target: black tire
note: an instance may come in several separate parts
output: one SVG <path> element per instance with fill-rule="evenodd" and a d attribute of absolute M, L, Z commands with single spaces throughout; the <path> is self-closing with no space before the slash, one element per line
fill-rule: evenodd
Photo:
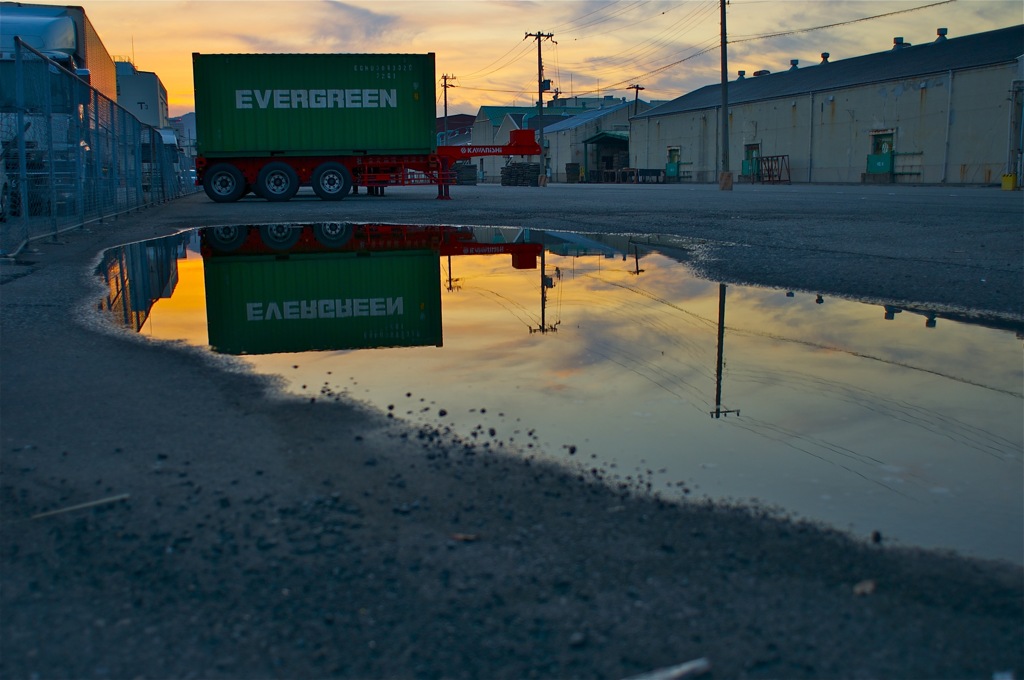
<path fill-rule="evenodd" d="M 261 239 L 264 245 L 272 250 L 279 251 L 287 250 L 294 246 L 300 238 L 302 233 L 302 228 L 286 224 L 260 225 L 260 233 Z"/>
<path fill-rule="evenodd" d="M 311 178 L 311 183 L 314 191 L 321 200 L 335 201 L 341 200 L 350 193 L 352 185 L 352 178 L 350 173 L 344 165 L 334 162 L 325 162 L 315 169 Z"/>
<path fill-rule="evenodd" d="M 353 234 L 353 230 L 350 224 L 334 222 L 336 223 L 319 223 L 314 226 L 314 234 L 317 241 L 322 245 L 329 248 L 340 248 L 347 244 L 351 239 Z"/>
<path fill-rule="evenodd" d="M 223 203 L 237 201 L 246 191 L 246 183 L 243 174 L 237 167 L 229 163 L 218 163 L 211 167 L 204 175 L 203 186 L 208 197 L 214 201 Z"/>
<path fill-rule="evenodd" d="M 256 185 L 258 194 L 269 201 L 279 202 L 288 201 L 297 193 L 299 186 L 299 179 L 295 170 L 287 163 L 277 161 L 266 164 L 259 172 Z"/>
<path fill-rule="evenodd" d="M 248 227 L 242 226 L 234 225 L 232 226 L 212 227 L 206 229 L 205 234 L 207 242 L 214 251 L 226 253 L 235 251 L 244 243 L 248 236 L 249 231 Z"/>

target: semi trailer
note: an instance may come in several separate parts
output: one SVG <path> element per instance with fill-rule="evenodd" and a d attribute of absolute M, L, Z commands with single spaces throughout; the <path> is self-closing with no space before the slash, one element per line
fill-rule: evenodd
<path fill-rule="evenodd" d="M 3 106 L 13 106 L 14 88 L 15 37 L 71 71 L 113 101 L 117 101 L 116 66 L 82 7 L 29 4 L 18 2 L 0 2 L 0 81 L 7 86 L 0 89 L 5 95 Z"/>
<path fill-rule="evenodd" d="M 487 155 L 537 155 L 541 152 L 532 130 L 516 131 L 506 146 L 437 146 L 436 141 L 435 54 L 193 54 L 197 136 L 196 181 L 215 202 L 234 202 L 250 192 L 271 201 L 289 201 L 302 186 L 310 186 L 321 200 L 341 200 L 357 187 L 366 187 L 369 194 L 381 193 L 385 187 L 421 184 L 438 185 L 438 198 L 448 198 L 456 161 Z"/>
<path fill-rule="evenodd" d="M 0 2 L 0 176 L 6 176 L 0 186 L 0 220 L 22 213 L 22 203 L 26 204 L 30 215 L 73 214 L 81 180 L 80 168 L 84 138 L 97 119 L 87 116 L 90 94 L 83 81 L 115 102 L 117 95 L 115 64 L 82 7 L 40 5 L 17 2 Z M 63 74 L 53 63 L 67 70 Z"/>

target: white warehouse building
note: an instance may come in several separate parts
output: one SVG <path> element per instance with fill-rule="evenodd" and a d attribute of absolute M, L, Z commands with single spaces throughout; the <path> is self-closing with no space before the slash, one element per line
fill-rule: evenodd
<path fill-rule="evenodd" d="M 910 46 L 897 37 L 890 51 L 830 62 L 824 52 L 821 64 L 769 74 L 763 72 L 728 82 L 729 168 L 739 181 L 848 183 L 997 184 L 1008 174 L 1020 178 L 1024 89 L 1024 25 L 948 39 L 943 28 L 934 42 Z M 630 143 L 631 165 L 641 168 L 669 168 L 669 174 L 699 182 L 717 182 L 721 164 L 721 84 L 709 85 L 631 118 Z"/>

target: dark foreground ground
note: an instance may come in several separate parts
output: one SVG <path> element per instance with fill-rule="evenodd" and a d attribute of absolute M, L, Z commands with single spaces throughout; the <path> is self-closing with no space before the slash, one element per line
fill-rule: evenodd
<path fill-rule="evenodd" d="M 624 484 L 598 485 L 588 473 L 493 453 L 433 429 L 418 429 L 333 399 L 302 400 L 277 397 L 271 384 L 188 348 L 155 344 L 98 329 L 91 267 L 104 247 L 215 223 L 340 219 L 511 225 L 656 234 L 702 253 L 696 265 L 718 280 L 777 285 L 857 298 L 894 300 L 1019 322 L 1022 318 L 1022 195 L 990 190 L 795 187 L 741 187 L 727 195 L 707 187 L 550 187 L 546 189 L 458 188 L 446 203 L 419 189 L 328 205 L 313 201 L 214 205 L 200 195 L 42 242 L 0 268 L 0 676 L 7 678 L 622 678 L 705 657 L 715 678 L 1024 678 L 1024 573 L 1018 564 L 984 562 L 925 551 L 900 550 L 749 509 L 659 502 Z"/>

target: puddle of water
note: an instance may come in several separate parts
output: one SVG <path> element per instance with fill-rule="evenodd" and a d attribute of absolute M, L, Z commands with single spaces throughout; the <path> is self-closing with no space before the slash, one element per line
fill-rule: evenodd
<path fill-rule="evenodd" d="M 105 306 L 117 320 L 151 337 L 189 342 L 237 350 L 221 338 L 223 327 L 265 325 L 333 324 L 333 330 L 281 334 L 289 342 L 314 340 L 321 352 L 246 354 L 255 371 L 283 376 L 290 392 L 318 399 L 345 394 L 416 423 L 447 426 L 478 445 L 548 456 L 673 497 L 693 496 L 761 503 L 867 537 L 874 531 L 901 544 L 952 549 L 964 554 L 1024 562 L 1024 483 L 1022 479 L 1022 354 L 1019 331 L 965 323 L 921 311 L 864 304 L 806 293 L 712 283 L 695 277 L 681 262 L 624 236 L 597 241 L 582 235 L 473 228 L 471 241 L 506 253 L 447 256 L 456 245 L 415 242 L 417 267 L 409 267 L 409 233 L 374 243 L 355 236 L 335 255 L 248 255 L 222 265 L 195 233 L 110 251 L 101 271 L 111 290 Z M 527 268 L 539 247 L 509 245 L 516 240 L 545 241 L 542 269 L 514 268 L 510 252 Z M 384 274 L 338 279 L 377 259 Z M 274 351 L 274 338 L 261 340 L 242 351 Z M 394 312 L 398 299 L 416 314 L 400 322 Z M 228 278 L 237 284 L 232 294 L 219 290 Z M 385 349 L 352 349 L 372 345 L 407 345 Z M 316 267 L 295 261 L 321 257 Z M 252 251 L 266 250 L 251 236 Z M 324 349 L 328 335 L 339 349 Z M 220 280 L 210 271 L 231 272 Z"/>

